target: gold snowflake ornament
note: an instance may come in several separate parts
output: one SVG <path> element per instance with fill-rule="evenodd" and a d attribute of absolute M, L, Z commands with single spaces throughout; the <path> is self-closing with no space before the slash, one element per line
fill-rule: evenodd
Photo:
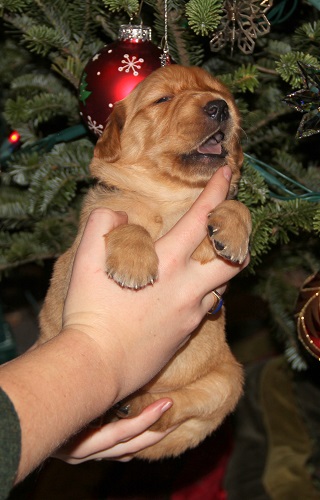
<path fill-rule="evenodd" d="M 266 16 L 266 12 L 271 8 L 273 0 L 254 0 L 250 1 L 232 0 L 225 0 L 223 8 L 223 12 L 220 24 L 210 43 L 211 51 L 216 52 L 220 51 L 227 43 L 231 43 L 231 52 L 232 54 L 236 43 L 238 47 L 245 55 L 251 54 L 254 50 L 255 44 L 257 38 L 270 32 L 270 24 Z"/>

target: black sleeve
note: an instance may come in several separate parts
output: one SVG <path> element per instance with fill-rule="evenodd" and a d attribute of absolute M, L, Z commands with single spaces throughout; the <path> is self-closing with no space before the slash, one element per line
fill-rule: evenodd
<path fill-rule="evenodd" d="M 0 500 L 5 500 L 8 496 L 13 485 L 19 464 L 21 448 L 21 432 L 19 418 L 12 403 L 4 391 L 0 387 Z"/>

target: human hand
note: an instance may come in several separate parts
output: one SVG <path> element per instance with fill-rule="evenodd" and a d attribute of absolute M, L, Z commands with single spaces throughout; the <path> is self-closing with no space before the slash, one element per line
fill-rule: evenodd
<path fill-rule="evenodd" d="M 94 428 L 88 428 L 79 433 L 75 437 L 56 452 L 53 456 L 62 460 L 67 463 L 75 465 L 91 460 L 114 460 L 124 462 L 131 460 L 133 454 L 157 443 L 173 430 L 175 427 L 162 432 L 148 431 L 149 427 L 157 421 L 162 415 L 166 411 L 172 406 L 172 401 L 168 398 L 162 398 L 144 409 L 139 416 L 129 419 L 123 419 Z"/>
<path fill-rule="evenodd" d="M 214 299 L 210 291 L 219 289 L 248 264 L 248 258 L 243 265 L 233 264 L 217 258 L 203 266 L 191 257 L 194 251 L 207 234 L 207 216 L 212 209 L 226 198 L 229 188 L 230 170 L 227 166 L 218 170 L 194 204 L 181 220 L 164 236 L 156 242 L 156 248 L 159 258 L 159 278 L 154 284 L 138 291 L 123 289 L 106 276 L 104 269 L 105 255 L 105 244 L 103 234 L 106 230 L 105 218 L 110 216 L 110 211 L 103 209 L 96 209 L 90 216 L 77 253 L 63 315 L 63 327 L 79 331 L 95 342 L 91 345 L 97 347 L 101 362 L 108 366 L 108 374 L 113 373 L 112 382 L 115 386 L 115 403 L 151 380 L 185 342 L 212 306 Z"/>

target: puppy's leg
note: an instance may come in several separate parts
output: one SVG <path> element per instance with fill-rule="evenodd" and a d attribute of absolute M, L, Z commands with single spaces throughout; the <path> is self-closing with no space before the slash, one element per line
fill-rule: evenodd
<path fill-rule="evenodd" d="M 106 272 L 112 278 L 121 286 L 134 289 L 138 289 L 154 282 L 158 276 L 158 259 L 151 236 L 142 226 L 132 224 L 128 224 L 117 227 L 105 236 L 107 253 L 106 256 Z"/>
<path fill-rule="evenodd" d="M 222 203 L 209 215 L 208 222 L 208 233 L 217 254 L 226 259 L 236 263 L 242 263 L 245 259 L 248 253 L 249 244 L 249 240 L 251 232 L 251 218 L 249 210 L 240 202 L 233 200 L 227 200 Z"/>
<path fill-rule="evenodd" d="M 242 368 L 236 361 L 230 351 L 227 351 L 221 365 L 189 385 L 170 391 L 165 392 L 145 393 L 142 392 L 134 397 L 129 397 L 120 404 L 120 411 L 118 415 L 132 417 L 139 414 L 145 407 L 162 397 L 170 397 L 173 401 L 173 406 L 166 412 L 162 416 L 150 429 L 156 431 L 162 431 L 191 419 L 207 420 L 209 417 L 212 421 L 212 430 L 218 427 L 222 421 L 235 407 L 242 393 L 243 381 L 243 372 Z M 121 408 L 123 408 L 123 413 L 121 414 Z"/>

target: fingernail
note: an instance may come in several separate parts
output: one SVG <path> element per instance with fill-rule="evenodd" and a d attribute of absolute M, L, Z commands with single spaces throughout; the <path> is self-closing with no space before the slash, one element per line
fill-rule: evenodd
<path fill-rule="evenodd" d="M 173 403 L 172 401 L 169 401 L 165 403 L 164 404 L 161 408 L 161 413 L 163 413 L 168 410 L 168 409 L 172 407 Z"/>
<path fill-rule="evenodd" d="M 231 179 L 232 173 L 231 168 L 227 165 L 226 164 L 223 168 L 223 173 L 225 178 L 229 181 Z"/>
<path fill-rule="evenodd" d="M 124 211 L 116 211 L 116 213 L 122 216 L 127 216 L 127 213 Z"/>

